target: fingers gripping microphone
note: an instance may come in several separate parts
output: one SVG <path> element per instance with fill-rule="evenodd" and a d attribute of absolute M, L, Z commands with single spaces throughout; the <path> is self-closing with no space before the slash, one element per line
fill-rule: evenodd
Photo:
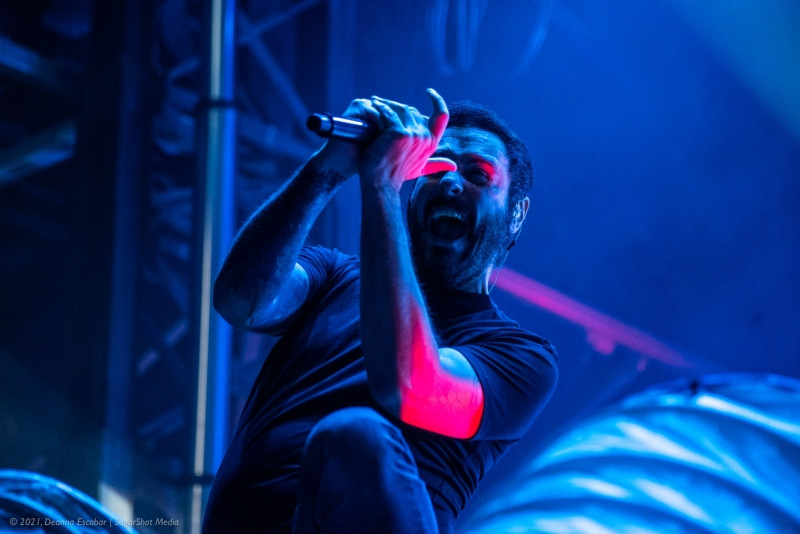
<path fill-rule="evenodd" d="M 358 144 L 367 143 L 373 140 L 379 132 L 375 126 L 357 119 L 338 117 L 327 114 L 316 113 L 308 117 L 306 124 L 307 128 L 321 137 L 344 140 Z"/>

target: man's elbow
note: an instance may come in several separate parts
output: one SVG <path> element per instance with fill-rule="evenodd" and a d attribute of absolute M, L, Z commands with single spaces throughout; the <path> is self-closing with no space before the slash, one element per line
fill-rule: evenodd
<path fill-rule="evenodd" d="M 469 439 L 475 436 L 481 424 L 483 413 L 483 403 L 468 409 L 461 409 L 453 405 L 444 407 L 412 402 L 403 402 L 399 410 L 399 418 L 406 424 L 432 432 L 457 439 Z"/>
<path fill-rule="evenodd" d="M 239 328 L 246 327 L 250 321 L 251 311 L 248 300 L 233 290 L 218 278 L 214 286 L 212 301 L 214 308 L 220 316 L 233 326 Z"/>
<path fill-rule="evenodd" d="M 398 417 L 400 416 L 400 396 L 396 387 L 388 384 L 381 384 L 379 380 L 369 379 L 368 384 L 370 393 L 374 401 L 385 410 L 392 415 Z"/>
<path fill-rule="evenodd" d="M 475 436 L 482 422 L 484 409 L 484 395 L 478 379 L 474 381 L 458 380 L 438 384 L 436 389 L 423 394 L 410 388 L 400 391 L 399 418 L 407 424 L 433 432 L 458 439 L 468 439 Z"/>

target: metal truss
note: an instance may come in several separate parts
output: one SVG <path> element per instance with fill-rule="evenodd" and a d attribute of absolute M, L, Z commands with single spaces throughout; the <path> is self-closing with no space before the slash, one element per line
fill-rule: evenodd
<path fill-rule="evenodd" d="M 124 20 L 108 20 L 125 34 L 125 53 L 118 59 L 121 93 L 115 96 L 118 143 L 115 220 L 105 223 L 115 234 L 110 332 L 98 332 L 97 344 L 108 338 L 108 401 L 99 496 L 104 505 L 123 494 L 126 505 L 114 510 L 124 518 L 152 514 L 178 518 L 193 531 L 190 488 L 209 484 L 213 472 L 193 469 L 191 452 L 196 446 L 196 397 L 198 365 L 197 280 L 201 156 L 198 151 L 203 116 L 209 105 L 204 86 L 204 41 L 208 27 L 204 14 L 206 0 L 149 0 L 127 4 Z M 63 203 L 71 185 L 80 180 L 82 127 L 86 66 L 79 52 L 95 29 L 87 25 L 101 0 L 74 5 L 76 12 L 61 14 L 80 21 L 74 28 L 44 7 L 32 14 L 28 6 L 10 4 L 0 10 L 23 18 L 33 32 L 61 42 L 58 47 L 0 25 L 0 89 L 7 103 L 12 96 L 14 109 L 0 108 L 0 187 L 9 201 L 0 215 L 3 234 L 42 234 L 40 239 L 13 239 L 4 244 L 3 276 L 12 277 L 47 255 L 46 248 L 90 228 L 70 225 L 68 213 L 52 207 Z M 312 84 L 302 81 L 304 58 L 315 53 L 304 48 L 301 25 L 325 26 L 328 5 L 320 0 L 269 2 L 241 0 L 235 10 L 237 77 L 234 105 L 236 112 L 236 190 L 239 201 L 233 217 L 236 224 L 280 184 L 315 147 L 316 139 L 303 128 L 310 106 L 324 102 L 325 80 Z M 267 346 L 247 336 L 234 339 L 230 409 L 224 414 L 231 425 L 252 380 L 252 371 Z M 18 199 L 36 199 L 36 205 Z"/>

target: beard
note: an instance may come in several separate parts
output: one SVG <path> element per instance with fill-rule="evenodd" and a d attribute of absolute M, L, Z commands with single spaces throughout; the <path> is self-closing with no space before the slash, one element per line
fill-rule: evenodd
<path fill-rule="evenodd" d="M 413 217 L 408 217 L 411 250 L 413 262 L 421 285 L 433 288 L 442 288 L 450 290 L 460 290 L 485 277 L 488 268 L 495 265 L 498 258 L 508 245 L 508 217 L 506 212 L 498 211 L 484 221 L 472 234 L 467 236 L 468 244 L 461 252 L 451 247 L 433 245 L 426 241 L 422 222 Z"/>

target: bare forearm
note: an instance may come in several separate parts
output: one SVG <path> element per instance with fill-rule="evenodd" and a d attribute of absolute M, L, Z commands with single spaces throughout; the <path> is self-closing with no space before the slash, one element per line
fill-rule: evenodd
<path fill-rule="evenodd" d="M 218 311 L 231 323 L 246 327 L 257 317 L 259 310 L 268 304 L 292 271 L 301 247 L 317 217 L 346 177 L 317 154 L 255 212 L 240 231 L 225 259 L 214 288 L 214 304 Z"/>
<path fill-rule="evenodd" d="M 412 381 L 427 376 L 434 376 L 439 363 L 437 350 L 424 302 L 414 271 L 402 218 L 399 195 L 394 191 L 362 187 L 362 266 L 361 315 L 363 348 L 370 386 L 377 401 L 399 416 L 403 392 L 412 388 Z"/>
<path fill-rule="evenodd" d="M 396 192 L 374 191 L 362 184 L 362 277 L 361 302 L 362 345 L 371 394 L 379 404 L 408 424 L 453 437 L 464 438 L 473 436 L 481 422 L 483 407 L 483 392 L 475 372 L 461 353 L 453 349 L 437 345 L 421 290 L 414 271 L 402 219 L 399 199 Z"/>

